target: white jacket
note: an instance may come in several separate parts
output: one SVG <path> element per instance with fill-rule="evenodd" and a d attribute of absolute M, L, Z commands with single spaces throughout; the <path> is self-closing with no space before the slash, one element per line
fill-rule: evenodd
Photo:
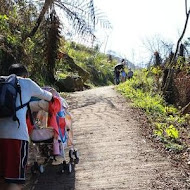
<path fill-rule="evenodd" d="M 13 139 L 24 140 L 29 141 L 28 128 L 27 129 L 26 118 L 27 106 L 25 106 L 25 107 L 17 111 L 16 114 L 20 122 L 20 126 L 18 128 L 18 123 L 17 121 L 13 121 L 12 117 L 10 118 L 1 118 L 0 121 L 0 138 L 7 139 Z M 32 97 L 36 97 L 41 99 L 44 100 L 50 101 L 52 97 L 52 95 L 51 93 L 40 88 L 35 82 L 28 78 L 24 78 L 18 77 L 19 83 L 21 87 L 21 92 L 22 102 L 23 104 L 29 102 L 31 98 Z M 20 106 L 20 98 L 18 94 L 17 96 L 16 105 L 17 107 Z"/>

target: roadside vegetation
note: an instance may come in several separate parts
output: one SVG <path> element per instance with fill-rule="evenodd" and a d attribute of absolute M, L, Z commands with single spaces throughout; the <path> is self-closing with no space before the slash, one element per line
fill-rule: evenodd
<path fill-rule="evenodd" d="M 90 48 L 83 45 L 77 44 L 73 42 L 66 42 L 64 46 L 64 50 L 73 60 L 77 65 L 89 73 L 89 76 L 86 82 L 86 84 L 90 86 L 90 87 L 97 86 L 102 86 L 109 85 L 114 83 L 114 76 L 113 72 L 114 66 L 118 62 L 115 60 L 109 60 L 107 55 L 99 51 L 99 47 L 95 46 L 94 48 Z M 69 75 L 73 74 L 71 73 L 73 72 L 67 72 L 72 70 L 69 68 L 67 63 L 59 67 L 63 72 L 63 73 L 67 73 Z"/>
<path fill-rule="evenodd" d="M 153 133 L 152 136 L 164 143 L 166 149 L 172 151 L 179 152 L 187 148 L 188 145 L 185 139 L 188 139 L 190 134 L 187 129 L 189 125 L 190 115 L 186 114 L 182 115 L 179 109 L 172 105 L 167 103 L 164 99 L 157 87 L 157 75 L 162 71 L 158 68 L 152 67 L 151 68 L 138 70 L 135 73 L 132 79 L 128 80 L 124 83 L 122 83 L 116 87 L 118 91 L 122 93 L 125 97 L 131 100 L 133 106 L 141 109 L 147 114 L 148 118 L 151 123 Z"/>
<path fill-rule="evenodd" d="M 142 69 L 135 72 L 134 78 L 121 84 L 116 87 L 118 91 L 131 100 L 133 105 L 143 110 L 146 114 L 151 124 L 152 136 L 164 144 L 164 145 L 167 150 L 179 153 L 183 152 L 181 159 L 190 164 L 189 156 L 190 138 L 190 84 L 190 57 L 189 52 L 190 42 L 190 38 L 183 40 L 184 35 L 186 31 L 190 13 L 190 7 L 187 6 L 187 0 L 185 0 L 185 11 L 186 17 L 183 30 L 177 42 L 175 51 L 173 53 L 173 45 L 169 43 L 163 42 L 163 40 L 156 40 L 157 45 L 155 46 L 154 42 L 148 43 L 150 46 L 149 48 L 152 52 L 153 61 L 149 63 L 147 69 Z"/>

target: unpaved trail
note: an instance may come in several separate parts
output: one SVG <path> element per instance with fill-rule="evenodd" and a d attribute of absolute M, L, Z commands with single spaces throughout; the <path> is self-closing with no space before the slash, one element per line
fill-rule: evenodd
<path fill-rule="evenodd" d="M 75 146 L 79 150 L 80 156 L 80 160 L 79 164 L 75 165 L 75 171 L 70 176 L 62 175 L 58 175 L 55 177 L 52 173 L 53 170 L 49 169 L 49 173 L 44 172 L 43 176 L 47 175 L 48 177 L 41 177 L 36 183 L 35 189 L 42 189 L 69 190 L 73 189 L 80 190 L 150 190 L 154 189 L 173 190 L 181 190 L 190 189 L 185 184 L 183 177 L 180 170 L 172 165 L 172 162 L 166 157 L 160 154 L 158 150 L 154 149 L 142 134 L 141 124 L 137 120 L 138 115 L 131 108 L 129 103 L 120 95 L 114 91 L 114 86 L 103 87 L 80 92 L 71 93 L 67 101 L 70 106 L 70 110 L 74 119 L 73 125 Z"/>

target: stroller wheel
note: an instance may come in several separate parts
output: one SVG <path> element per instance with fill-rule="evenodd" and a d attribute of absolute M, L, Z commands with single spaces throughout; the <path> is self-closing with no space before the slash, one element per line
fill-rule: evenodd
<path fill-rule="evenodd" d="M 44 166 L 42 165 L 39 166 L 39 171 L 41 174 L 44 173 Z"/>
<path fill-rule="evenodd" d="M 36 170 L 34 165 L 32 166 L 31 167 L 31 174 L 34 175 L 36 174 Z"/>
<path fill-rule="evenodd" d="M 63 161 L 62 166 L 61 174 L 62 173 L 64 173 L 67 167 L 66 161 Z"/>
<path fill-rule="evenodd" d="M 68 163 L 68 173 L 70 174 L 72 171 L 72 167 L 71 163 Z"/>
<path fill-rule="evenodd" d="M 73 155 L 74 153 L 75 159 L 79 159 L 79 154 L 77 150 L 74 150 Z"/>
<path fill-rule="evenodd" d="M 31 171 L 32 175 L 35 175 L 37 173 L 38 169 L 38 167 L 39 167 L 37 162 L 34 162 L 34 165 L 31 166 Z"/>
<path fill-rule="evenodd" d="M 69 151 L 69 158 L 72 159 L 73 159 L 74 152 L 71 148 Z"/>

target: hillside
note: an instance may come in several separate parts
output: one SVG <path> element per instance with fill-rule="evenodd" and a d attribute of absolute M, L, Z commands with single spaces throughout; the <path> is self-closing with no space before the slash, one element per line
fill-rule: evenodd
<path fill-rule="evenodd" d="M 65 42 L 62 48 L 62 55 L 58 63 L 56 77 L 58 81 L 58 85 L 59 87 L 61 82 L 63 84 L 66 79 L 67 83 L 67 86 L 72 84 L 67 82 L 70 77 L 70 81 L 74 81 L 72 86 L 73 86 L 71 91 L 80 90 L 84 88 L 90 88 L 94 86 L 103 86 L 113 84 L 114 80 L 114 75 L 113 73 L 114 67 L 117 63 L 116 59 L 109 60 L 108 55 L 99 52 L 98 49 L 94 48 L 88 48 L 82 45 L 74 43 L 75 42 Z M 63 87 L 62 91 L 65 91 Z M 76 84 L 77 82 L 78 80 L 78 84 Z M 77 87 L 80 86 L 80 88 Z M 65 87 L 66 89 L 66 84 Z"/>

